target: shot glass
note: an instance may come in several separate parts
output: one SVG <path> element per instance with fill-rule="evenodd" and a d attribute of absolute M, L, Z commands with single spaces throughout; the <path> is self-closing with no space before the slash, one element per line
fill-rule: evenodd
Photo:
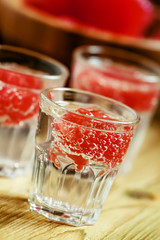
<path fill-rule="evenodd" d="M 14 177 L 18 175 L 22 175 L 27 174 L 31 166 L 31 162 L 34 158 L 34 153 L 35 131 L 37 123 L 37 119 L 39 108 L 40 91 L 45 88 L 50 87 L 61 87 L 65 84 L 68 74 L 67 68 L 57 61 L 43 55 L 24 49 L 11 46 L 1 45 L 0 48 L 0 176 L 9 177 Z"/>
<path fill-rule="evenodd" d="M 160 83 L 160 73 L 159 66 L 153 61 L 138 54 L 123 49 L 104 46 L 81 46 L 74 51 L 73 56 L 71 79 L 71 87 L 78 89 L 85 90 L 100 94 L 104 96 L 112 98 L 125 104 L 137 111 L 141 117 L 141 122 L 138 127 L 131 145 L 127 152 L 126 159 L 121 168 L 120 173 L 126 173 L 130 171 L 133 165 L 134 160 L 138 154 L 145 137 L 147 130 L 159 101 Z"/>
<path fill-rule="evenodd" d="M 52 220 L 76 226 L 87 224 L 91 225 L 96 222 L 114 179 L 119 169 L 134 133 L 139 117 L 135 111 L 128 107 L 116 101 L 90 92 L 77 90 L 66 88 L 54 88 L 52 89 L 44 90 L 41 95 L 39 120 L 36 135 L 36 149 L 35 158 L 32 176 L 31 193 L 29 200 L 30 204 L 30 209 Z"/>

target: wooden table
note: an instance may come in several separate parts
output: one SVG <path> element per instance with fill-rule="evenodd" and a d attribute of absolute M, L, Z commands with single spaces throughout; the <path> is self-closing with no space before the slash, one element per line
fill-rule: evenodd
<path fill-rule="evenodd" d="M 0 240 L 21 239 L 26 240 L 30 239 L 47 240 L 102 240 L 160 240 L 160 121 L 158 122 L 153 122 L 146 137 L 144 144 L 138 157 L 135 162 L 133 169 L 130 173 L 124 176 L 117 176 L 109 195 L 104 206 L 96 226 L 91 226 L 73 227 L 56 223 L 45 218 L 29 210 L 29 205 L 27 200 L 29 192 L 29 186 L 30 178 L 24 177 L 13 179 L 0 178 Z"/>

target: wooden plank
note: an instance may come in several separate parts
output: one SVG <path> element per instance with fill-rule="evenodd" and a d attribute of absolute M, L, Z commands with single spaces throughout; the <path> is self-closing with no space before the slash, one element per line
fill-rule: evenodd
<path fill-rule="evenodd" d="M 24 239 L 27 240 L 31 239 L 36 240 L 42 239 L 45 240 L 55 239 L 53 240 L 72 240 L 70 239 L 82 240 L 160 240 L 160 234 L 160 166 L 160 124 L 157 122 L 152 123 L 140 153 L 136 160 L 133 168 L 131 172 L 123 176 L 117 176 L 116 180 L 106 201 L 96 225 L 94 226 L 89 226 L 73 227 L 56 223 L 30 211 L 29 208 L 28 200 L 30 181 L 30 177 L 22 177 L 11 179 L 0 178 L 0 240 Z"/>

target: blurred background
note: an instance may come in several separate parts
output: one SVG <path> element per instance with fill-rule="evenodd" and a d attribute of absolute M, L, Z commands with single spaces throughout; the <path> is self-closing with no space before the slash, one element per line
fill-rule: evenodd
<path fill-rule="evenodd" d="M 43 53 L 60 61 L 69 67 L 71 66 L 72 51 L 78 46 L 86 44 L 94 44 L 107 45 L 117 47 L 121 46 L 125 49 L 140 53 L 153 59 L 160 64 L 160 0 L 0 0 L 0 43 L 23 47 Z M 155 116 L 160 118 L 160 106 Z"/>

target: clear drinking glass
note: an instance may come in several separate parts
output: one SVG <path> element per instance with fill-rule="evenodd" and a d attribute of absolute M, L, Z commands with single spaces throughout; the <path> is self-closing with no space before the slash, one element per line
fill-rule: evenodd
<path fill-rule="evenodd" d="M 30 209 L 50 219 L 72 225 L 94 224 L 96 222 L 114 179 L 123 160 L 125 154 L 129 145 L 139 118 L 136 112 L 130 108 L 114 100 L 92 93 L 83 91 L 64 88 L 45 89 L 41 94 L 40 112 L 38 125 L 36 135 L 36 151 L 32 177 L 31 195 L 29 200 L 30 204 Z"/>
<path fill-rule="evenodd" d="M 39 108 L 40 91 L 47 87 L 59 87 L 64 86 L 68 75 L 68 71 L 67 68 L 58 62 L 46 56 L 28 50 L 10 46 L 2 45 L 0 47 L 0 176 L 10 177 L 14 177 L 18 175 L 23 175 L 27 173 L 30 167 L 31 160 L 33 159 L 34 153 L 34 147 L 35 131 L 37 123 L 37 119 Z"/>
<path fill-rule="evenodd" d="M 73 54 L 73 58 L 71 78 L 71 87 L 82 90 L 86 90 L 106 96 L 122 102 L 137 111 L 141 117 L 141 122 L 138 127 L 131 145 L 127 153 L 125 161 L 121 168 L 120 172 L 125 173 L 130 170 L 143 142 L 146 132 L 159 100 L 160 82 L 159 78 L 160 74 L 159 66 L 153 61 L 138 54 L 123 49 L 104 46 L 82 46 L 77 48 Z"/>

